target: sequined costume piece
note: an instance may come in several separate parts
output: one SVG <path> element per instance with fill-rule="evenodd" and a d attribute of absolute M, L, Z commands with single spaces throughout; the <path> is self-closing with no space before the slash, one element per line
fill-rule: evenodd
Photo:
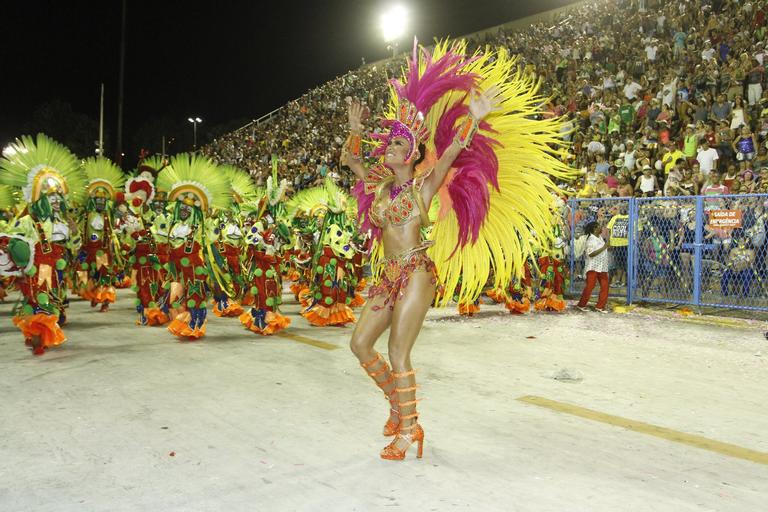
<path fill-rule="evenodd" d="M 429 272 L 432 276 L 432 284 L 437 284 L 437 275 L 435 265 L 425 252 L 431 244 L 425 242 L 417 247 L 410 249 L 392 257 L 385 258 L 380 262 L 381 274 L 378 282 L 370 287 L 368 297 L 370 301 L 379 296 L 386 297 L 382 306 L 375 305 L 371 308 L 377 312 L 387 307 L 392 310 L 397 300 L 403 297 L 411 276 L 416 272 L 421 271 Z"/>

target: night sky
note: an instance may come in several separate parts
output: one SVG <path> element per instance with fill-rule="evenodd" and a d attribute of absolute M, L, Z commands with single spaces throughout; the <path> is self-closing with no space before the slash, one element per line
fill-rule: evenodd
<path fill-rule="evenodd" d="M 192 128 L 187 117 L 202 117 L 197 139 L 202 143 L 215 131 L 230 129 L 270 111 L 322 83 L 360 65 L 363 56 L 368 63 L 388 56 L 378 25 L 379 12 L 392 1 L 229 1 L 201 3 L 176 1 L 127 0 L 127 18 L 123 148 L 129 162 L 146 145 L 157 152 L 161 141 L 145 142 L 141 138 L 165 130 L 177 145 L 171 151 L 189 150 Z M 56 100 L 70 104 L 73 110 L 97 122 L 100 82 L 106 83 L 107 155 L 115 155 L 121 12 L 121 0 L 96 2 L 74 1 L 9 2 L 2 6 L 0 37 L 0 144 L 4 145 L 30 127 L 30 120 L 39 106 Z M 410 0 L 400 2 L 410 11 L 409 28 L 400 46 L 407 45 L 413 34 L 426 43 L 437 37 L 465 34 L 573 2 L 565 0 Z M 92 125 L 85 124 L 86 137 L 99 138 Z M 48 122 L 38 116 L 36 126 Z"/>

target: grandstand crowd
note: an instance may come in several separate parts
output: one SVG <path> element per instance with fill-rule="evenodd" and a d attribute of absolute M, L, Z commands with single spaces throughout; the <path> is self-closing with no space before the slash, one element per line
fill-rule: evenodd
<path fill-rule="evenodd" d="M 562 184 L 563 189 L 580 197 L 670 196 L 768 193 L 768 89 L 765 82 L 765 69 L 768 11 L 765 1 L 696 0 L 684 1 L 602 1 L 578 4 L 551 23 L 539 23 L 519 32 L 501 29 L 468 39 L 469 47 L 503 46 L 519 56 L 521 65 L 542 78 L 542 94 L 549 99 L 542 107 L 542 116 L 564 116 L 563 137 L 570 141 L 569 164 L 582 173 L 576 181 Z M 404 62 L 402 56 L 386 62 L 362 67 L 319 87 L 283 107 L 270 118 L 214 140 L 203 150 L 219 162 L 235 164 L 248 170 L 258 183 L 268 177 L 273 153 L 279 156 L 279 176 L 288 178 L 295 191 L 313 185 L 329 174 L 343 186 L 352 186 L 352 175 L 338 163 L 346 127 L 346 97 L 362 97 L 372 111 L 370 129 L 381 112 L 387 92 L 385 79 L 398 75 Z"/>

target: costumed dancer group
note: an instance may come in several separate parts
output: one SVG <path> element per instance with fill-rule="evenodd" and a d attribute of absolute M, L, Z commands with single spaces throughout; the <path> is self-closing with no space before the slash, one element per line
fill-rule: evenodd
<path fill-rule="evenodd" d="M 265 189 L 256 188 L 247 172 L 192 154 L 180 154 L 166 161 L 156 157 L 145 159 L 131 176 L 103 157 L 78 160 L 68 149 L 42 134 L 15 141 L 0 162 L 0 294 L 13 287 L 22 293 L 13 320 L 36 355 L 64 342 L 69 294 L 78 295 L 106 314 L 116 297 L 115 288 L 132 284 L 138 326 L 164 326 L 181 340 L 197 340 L 206 334 L 208 305 L 217 316 L 237 318 L 245 330 L 261 335 L 276 334 L 290 325 L 290 319 L 280 312 L 285 279 L 301 307 L 300 315 L 314 326 L 343 326 L 356 322 L 350 349 L 388 400 L 389 414 L 382 433 L 394 439 L 380 452 L 384 459 L 402 460 L 414 442 L 421 457 L 425 433 L 418 421 L 415 374 L 410 355 L 429 307 L 456 301 L 462 314 L 476 313 L 483 292 L 516 314 L 530 310 L 563 310 L 563 240 L 568 239 L 552 177 L 567 177 L 571 171 L 561 162 L 560 120 L 537 117 L 542 100 L 534 78 L 521 72 L 514 58 L 504 51 L 467 55 L 464 43 L 439 43 L 432 52 L 416 45 L 402 80 L 391 82 L 388 112 L 379 129 L 365 134 L 366 108 L 354 99 L 349 105 L 349 134 L 341 158 L 359 179 L 350 196 L 328 178 L 323 185 L 286 197 L 287 183 L 278 181 L 276 158 Z M 373 348 L 377 339 L 389 327 L 388 361 Z M 363 262 L 370 261 L 373 281 L 364 300 Z M 538 296 L 533 293 L 533 275 L 540 281 Z M 353 309 L 364 306 L 357 320 Z"/>
<path fill-rule="evenodd" d="M 287 180 L 278 181 L 276 159 L 265 189 L 258 189 L 246 172 L 231 166 L 220 166 L 201 156 L 180 153 L 167 162 L 155 157 L 144 160 L 130 177 L 105 157 L 80 161 L 65 147 L 42 134 L 34 138 L 25 136 L 13 143 L 0 162 L 0 268 L 2 300 L 10 287 L 20 290 L 22 299 L 14 310 L 14 321 L 36 356 L 65 341 L 66 313 L 70 295 L 78 295 L 104 314 L 116 300 L 116 288 L 133 285 L 138 326 L 162 326 L 184 341 L 205 336 L 209 304 L 216 316 L 237 318 L 247 330 L 262 335 L 272 335 L 289 326 L 291 320 L 280 312 L 284 277 L 292 277 L 302 293 L 302 314 L 313 326 L 344 325 L 356 321 L 352 308 L 362 306 L 362 250 L 356 244 L 356 203 L 331 181 L 286 200 Z"/>

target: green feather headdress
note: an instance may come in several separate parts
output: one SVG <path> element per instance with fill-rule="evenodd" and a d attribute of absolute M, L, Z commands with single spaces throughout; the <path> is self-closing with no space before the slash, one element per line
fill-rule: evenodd
<path fill-rule="evenodd" d="M 110 200 L 114 201 L 118 192 L 122 192 L 126 179 L 126 177 L 120 168 L 107 158 L 101 157 L 90 157 L 85 160 L 83 164 L 83 168 L 88 181 L 86 189 L 89 196 L 106 196 Z"/>
<path fill-rule="evenodd" d="M 261 198 L 257 194 L 257 189 L 250 176 L 245 171 L 230 165 L 220 165 L 219 170 L 225 174 L 229 181 L 231 189 L 231 197 L 235 205 L 257 201 Z"/>
<path fill-rule="evenodd" d="M 139 173 L 145 171 L 149 171 L 156 174 L 162 170 L 166 165 L 165 160 L 161 156 L 153 155 L 155 156 L 148 157 L 142 160 L 138 167 Z"/>
<path fill-rule="evenodd" d="M 12 209 L 17 202 L 14 192 L 13 188 L 7 185 L 0 185 L 0 210 L 8 210 Z"/>
<path fill-rule="evenodd" d="M 191 206 L 195 206 L 205 213 L 213 209 L 224 209 L 229 206 L 230 194 L 230 185 L 226 175 L 210 159 L 197 155 L 185 153 L 174 156 L 169 165 L 160 172 L 157 182 L 157 188 L 161 190 L 168 190 L 168 201 L 178 201 Z"/>
<path fill-rule="evenodd" d="M 85 176 L 77 158 L 68 148 L 41 133 L 34 138 L 30 136 L 23 136 L 7 147 L 0 162 L 0 183 L 21 189 L 24 200 L 28 203 L 34 203 L 43 195 L 56 190 L 69 197 L 70 201 L 80 203 L 85 195 Z"/>

